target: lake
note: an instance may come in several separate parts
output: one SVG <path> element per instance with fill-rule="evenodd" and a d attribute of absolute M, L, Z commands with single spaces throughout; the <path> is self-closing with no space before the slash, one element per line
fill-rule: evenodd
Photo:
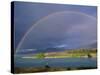
<path fill-rule="evenodd" d="M 14 66 L 17 67 L 21 67 L 23 68 L 27 67 L 25 68 L 30 67 L 45 67 L 43 66 L 47 65 L 51 67 L 62 67 L 66 68 L 69 67 L 73 68 L 86 67 L 97 67 L 97 59 L 95 58 L 53 58 L 39 59 L 25 58 L 15 57 Z"/>

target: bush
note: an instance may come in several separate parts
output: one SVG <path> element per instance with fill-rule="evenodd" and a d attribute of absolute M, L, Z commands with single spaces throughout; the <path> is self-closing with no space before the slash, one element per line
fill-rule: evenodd
<path fill-rule="evenodd" d="M 36 57 L 42 59 L 40 58 L 45 58 L 45 57 L 44 53 L 40 53 L 36 54 Z"/>

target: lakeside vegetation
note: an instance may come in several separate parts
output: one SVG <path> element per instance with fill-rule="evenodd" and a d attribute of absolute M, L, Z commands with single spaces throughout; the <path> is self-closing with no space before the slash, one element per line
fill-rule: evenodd
<path fill-rule="evenodd" d="M 43 59 L 48 58 L 93 58 L 97 57 L 97 49 L 95 48 L 91 49 L 82 49 L 72 50 L 68 50 L 57 52 L 51 52 L 41 53 L 43 52 L 39 53 L 29 56 L 23 57 L 26 58 L 30 58 L 41 59 L 45 58 Z"/>
<path fill-rule="evenodd" d="M 49 53 L 45 53 L 45 56 L 48 58 L 79 58 L 83 57 L 84 58 L 88 58 L 97 57 L 97 50 L 95 49 L 78 49 L 76 50 L 68 50 L 61 52 L 55 52 Z"/>

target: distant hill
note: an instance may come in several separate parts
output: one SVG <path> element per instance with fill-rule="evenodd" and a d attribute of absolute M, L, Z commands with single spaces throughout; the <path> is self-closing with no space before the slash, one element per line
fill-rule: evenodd
<path fill-rule="evenodd" d="M 72 50 L 83 49 L 87 48 L 86 49 L 90 48 L 88 49 L 93 48 L 97 48 L 97 42 L 94 43 L 80 47 L 79 49 L 79 47 L 74 49 L 69 48 L 71 49 L 69 49 L 64 47 L 61 47 L 57 48 L 59 47 L 55 47 L 49 48 L 51 47 L 46 48 L 34 49 L 26 49 L 20 50 L 19 49 L 18 54 L 30 54 L 41 53 L 52 52 L 56 52 L 67 51 Z"/>
<path fill-rule="evenodd" d="M 97 42 L 84 46 L 84 48 L 97 48 Z"/>
<path fill-rule="evenodd" d="M 89 46 L 92 48 L 97 48 L 97 43 L 94 43 Z"/>

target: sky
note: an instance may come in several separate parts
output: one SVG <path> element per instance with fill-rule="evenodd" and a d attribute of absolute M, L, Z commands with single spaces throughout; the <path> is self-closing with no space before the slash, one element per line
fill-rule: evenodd
<path fill-rule="evenodd" d="M 90 48 L 95 47 L 95 46 L 97 42 L 97 32 L 96 32 L 97 27 L 96 23 L 97 13 L 97 7 L 95 6 L 85 6 L 75 5 L 51 4 L 39 3 L 21 2 L 14 2 L 14 16 L 15 34 L 15 49 L 28 49 L 45 48 L 51 47 L 71 49 L 78 48 L 83 48 L 87 47 Z"/>

